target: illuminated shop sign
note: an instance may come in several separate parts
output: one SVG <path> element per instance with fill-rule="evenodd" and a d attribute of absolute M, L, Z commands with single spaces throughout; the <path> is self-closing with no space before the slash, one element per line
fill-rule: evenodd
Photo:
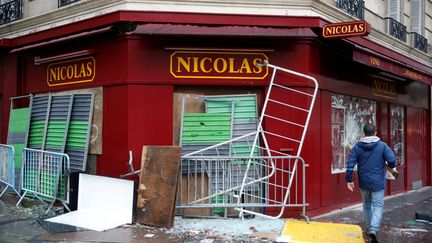
<path fill-rule="evenodd" d="M 367 65 L 380 68 L 381 69 L 393 74 L 412 79 L 425 82 L 426 84 L 428 81 L 428 77 L 420 73 L 406 68 L 402 68 L 401 66 L 385 60 L 375 56 L 370 55 L 357 51 L 352 55 L 354 60 Z"/>
<path fill-rule="evenodd" d="M 241 52 L 224 52 L 202 51 L 174 51 L 170 57 L 170 73 L 176 78 L 200 78 L 233 79 L 264 79 L 268 74 L 268 66 L 259 66 L 258 63 L 262 63 L 264 59 L 268 61 L 268 57 L 264 53 Z"/>
<path fill-rule="evenodd" d="M 420 74 L 416 72 L 406 69 L 404 69 L 403 75 L 407 77 L 409 77 L 413 79 L 421 81 L 422 79 L 423 81 L 423 76 Z"/>
<path fill-rule="evenodd" d="M 87 82 L 91 82 L 95 77 L 95 59 L 92 57 L 86 57 L 82 58 L 65 61 L 53 63 L 48 65 L 47 70 L 47 82 L 49 86 L 53 86 L 73 84 Z"/>
<path fill-rule="evenodd" d="M 339 38 L 344 37 L 361 36 L 365 36 L 369 34 L 370 32 L 370 26 L 366 21 L 362 20 L 358 21 L 344 22 L 339 23 L 327 24 L 323 26 L 322 30 L 322 34 L 324 38 Z"/>
<path fill-rule="evenodd" d="M 388 98 L 396 98 L 396 89 L 397 87 L 395 82 L 390 80 L 383 79 L 381 78 L 375 77 L 373 78 L 372 91 L 375 96 L 378 96 Z"/>

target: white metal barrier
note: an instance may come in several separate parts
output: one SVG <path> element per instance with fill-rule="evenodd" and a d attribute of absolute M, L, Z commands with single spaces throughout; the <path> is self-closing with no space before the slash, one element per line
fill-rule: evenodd
<path fill-rule="evenodd" d="M 69 210 L 66 204 L 69 202 L 69 176 L 70 162 L 68 154 L 33 149 L 25 148 L 23 149 L 22 182 L 22 188 L 24 192 L 17 204 L 17 207 L 19 205 L 28 192 L 33 193 L 39 200 L 51 202 L 50 206 L 46 212 L 50 210 L 56 200 L 60 200 L 64 207 Z"/>
<path fill-rule="evenodd" d="M 6 185 L 2 192 L 0 194 L 0 199 L 9 187 L 10 188 L 19 196 L 20 195 L 16 188 L 15 179 L 15 167 L 14 154 L 14 150 L 13 146 L 10 145 L 0 144 L 0 182 Z"/>
<path fill-rule="evenodd" d="M 235 208 L 239 213 L 240 218 L 245 213 L 271 218 L 280 218 L 284 213 L 285 208 L 289 205 L 297 205 L 290 202 L 293 193 L 292 188 L 298 190 L 296 179 L 301 168 L 303 175 L 306 165 L 300 156 L 318 91 L 318 83 L 316 79 L 310 76 L 270 64 L 265 61 L 261 65 L 274 69 L 272 75 L 256 131 L 235 138 L 230 140 L 188 153 L 182 157 L 182 163 L 189 163 L 191 156 L 203 159 L 208 150 L 221 150 L 227 145 L 232 146 L 235 141 L 247 139 L 250 143 L 250 155 L 242 163 L 242 180 L 239 184 L 231 187 L 224 186 L 222 190 L 212 188 L 218 177 L 208 173 L 207 174 L 209 188 L 208 193 L 213 193 L 191 202 L 187 201 L 190 205 L 200 201 L 208 199 L 231 192 L 231 200 L 238 202 Z M 250 188 L 261 188 L 263 197 L 260 202 L 261 207 L 279 207 L 280 211 L 276 214 L 271 214 L 245 208 L 245 199 L 250 196 Z M 276 191 L 286 193 L 275 199 L 267 194 L 272 187 Z M 283 158 L 287 158 L 291 166 L 287 169 L 279 160 Z M 192 167 L 199 163 L 204 171 L 209 169 L 207 164 L 203 162 L 194 162 Z M 281 151 L 280 144 L 284 144 L 292 152 Z M 263 162 L 255 155 L 257 148 L 260 155 L 267 159 Z M 212 156 L 213 161 L 222 161 L 220 156 Z M 228 165 L 227 171 L 222 173 L 229 174 L 231 169 Z M 305 193 L 305 182 L 300 189 Z M 192 181 L 197 180 L 194 173 Z M 235 161 L 240 157 L 231 157 Z M 260 173 L 256 173 L 256 165 Z M 265 120 L 266 128 L 262 127 Z M 300 204 L 305 207 L 305 201 Z M 259 198 L 255 194 L 252 198 Z M 303 165 L 300 169 L 298 163 Z M 203 173 L 201 180 L 205 177 Z M 190 176 L 188 171 L 188 181 Z M 255 201 L 250 204 L 255 205 Z"/>
<path fill-rule="evenodd" d="M 229 214 L 229 209 L 241 208 L 250 214 L 271 215 L 279 216 L 285 207 L 295 208 L 303 216 L 307 219 L 306 210 L 305 176 L 305 170 L 307 166 L 302 158 L 294 156 L 240 157 L 217 157 L 190 156 L 182 158 L 176 208 L 182 209 L 184 214 L 191 210 L 223 208 L 225 216 Z M 245 168 L 249 163 L 249 169 L 244 183 L 243 179 L 246 172 Z M 232 209 L 230 214 L 236 214 Z M 239 194 L 241 188 L 243 193 Z"/>
<path fill-rule="evenodd" d="M 257 147 L 265 151 L 265 155 L 269 156 L 276 155 L 287 155 L 287 153 L 274 149 L 269 143 L 268 138 L 272 137 L 292 146 L 292 155 L 296 156 L 293 169 L 288 172 L 292 174 L 287 178 L 288 182 L 288 186 L 283 197 L 282 205 L 289 201 L 292 184 L 298 169 L 297 164 L 299 160 L 303 160 L 300 156 L 311 117 L 318 90 L 318 83 L 316 79 L 310 76 L 270 64 L 265 61 L 262 65 L 267 66 L 273 69 L 271 80 L 264 104 L 255 138 L 250 155 L 252 157 L 252 153 Z M 246 192 L 244 187 L 271 178 L 277 171 L 279 165 L 273 159 L 269 159 L 270 167 L 269 173 L 256 180 L 249 181 L 249 170 L 254 159 L 250 159 L 247 164 L 242 184 L 239 193 L 239 198 L 243 197 Z M 286 207 L 282 207 L 278 215 L 272 216 L 248 210 L 241 207 L 236 208 L 240 213 L 240 217 L 245 213 L 271 218 L 280 218 L 283 214 Z M 302 84 L 293 85 L 286 82 L 281 82 L 276 79 L 278 73 L 282 75 L 287 75 L 302 79 Z M 274 124 L 271 129 L 263 129 L 263 123 L 264 119 L 279 125 Z M 284 126 L 286 130 L 292 131 L 292 134 L 286 135 L 279 131 L 279 126 Z M 299 118 L 292 117 L 286 118 L 284 113 L 295 113 Z M 270 107 L 276 108 L 279 112 L 270 111 Z M 259 145 L 260 140 L 264 142 L 264 146 Z M 303 184 L 303 191 L 305 191 L 305 184 Z M 237 205 L 241 205 L 240 199 Z M 302 101 L 297 103 L 294 100 Z M 290 97 L 288 100 L 284 96 Z"/>

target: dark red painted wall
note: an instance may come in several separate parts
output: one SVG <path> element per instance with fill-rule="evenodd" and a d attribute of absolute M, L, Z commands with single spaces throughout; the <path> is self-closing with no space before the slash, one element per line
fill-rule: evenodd
<path fill-rule="evenodd" d="M 22 59 L 23 70 L 26 71 L 23 73 L 24 87 L 23 93 L 33 93 L 54 92 L 63 90 L 80 89 L 84 88 L 106 86 L 116 84 L 126 83 L 128 66 L 127 40 L 123 38 L 117 39 L 111 39 L 109 38 L 104 41 L 98 39 L 89 41 L 84 43 L 80 42 L 77 43 L 73 42 L 68 45 L 61 44 L 30 51 L 31 56 L 27 56 Z M 47 83 L 47 68 L 49 63 L 38 65 L 34 65 L 34 56 L 46 57 L 78 51 L 85 49 L 91 49 L 95 51 L 94 57 L 96 64 L 95 77 L 93 81 L 89 82 L 56 86 L 49 86 Z"/>
<path fill-rule="evenodd" d="M 18 66 L 17 68 L 18 63 L 17 59 L 15 55 L 8 55 L 2 52 L 0 56 L 0 73 L 2 78 L 0 82 L 1 84 L 1 118 L 1 133 L 2 137 L 1 142 L 6 144 L 10 107 L 10 97 L 20 96 L 20 88 L 21 90 L 20 84 Z"/>
<path fill-rule="evenodd" d="M 141 158 L 142 146 L 147 145 L 173 145 L 173 135 L 172 131 L 173 117 L 173 87 L 168 85 L 167 86 L 135 85 L 124 85 L 120 86 L 104 87 L 103 127 L 103 154 L 98 159 L 97 170 L 98 174 L 108 176 L 113 176 L 117 177 L 121 174 L 129 172 L 127 167 L 128 155 L 128 151 L 132 149 L 133 155 L 134 168 L 137 169 L 141 167 Z"/>
<path fill-rule="evenodd" d="M 169 74 L 169 58 L 173 51 L 168 47 L 187 47 L 244 48 L 273 50 L 265 53 L 273 64 L 311 75 L 317 78 L 321 89 L 318 96 L 303 149 L 302 155 L 309 165 L 307 172 L 307 201 L 311 204 L 308 208 L 313 215 L 360 201 L 359 191 L 352 193 L 347 190 L 343 174 L 331 174 L 332 151 L 331 146 L 331 93 L 339 93 L 376 100 L 381 108 L 377 115 L 381 135 L 385 141 L 388 134 L 387 111 L 389 103 L 402 104 L 407 105 L 407 158 L 406 177 L 409 183 L 422 177 L 430 185 L 430 172 L 429 149 L 429 93 L 427 85 L 416 82 L 397 83 L 399 92 L 397 97 L 391 100 L 375 96 L 371 92 L 372 87 L 371 76 L 377 74 L 375 70 L 353 62 L 346 46 L 338 46 L 337 42 L 329 49 L 329 43 L 311 41 L 255 39 L 245 41 L 240 38 L 195 38 L 127 37 L 123 36 L 118 38 L 110 37 L 55 45 L 31 51 L 20 59 L 10 56 L 1 59 L 4 76 L 2 104 L 6 106 L 9 97 L 29 93 L 35 93 L 103 86 L 103 154 L 97 157 L 97 174 L 116 177 L 127 172 L 128 151 L 132 149 L 135 168 L 140 167 L 142 145 L 173 145 L 173 91 L 176 85 L 206 85 L 230 87 L 239 86 L 266 86 L 269 79 L 258 81 L 227 79 L 176 79 Z M 46 83 L 46 64 L 33 66 L 33 57 L 61 54 L 83 49 L 95 49 L 96 77 L 93 82 L 80 84 L 50 87 Z M 2 109 L 2 129 L 6 132 L 8 109 Z M 17 63 L 22 63 L 22 79 L 24 83 L 23 92 L 19 90 L 20 75 L 17 69 Z M 269 141 L 280 148 L 291 148 L 291 144 L 278 141 L 274 139 Z M 281 129 L 267 120 L 264 125 L 272 129 Z M 391 193 L 400 191 L 400 185 L 391 185 Z M 291 78 L 281 77 L 287 83 L 295 83 Z M 423 135 L 421 145 L 417 136 L 422 133 L 428 135 Z M 289 117 L 302 118 L 295 114 L 285 114 Z M 417 151 L 419 147 L 423 148 L 421 152 Z"/>

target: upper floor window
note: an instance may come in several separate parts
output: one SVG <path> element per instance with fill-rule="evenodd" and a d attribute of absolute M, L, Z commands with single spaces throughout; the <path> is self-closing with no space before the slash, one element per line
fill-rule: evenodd
<path fill-rule="evenodd" d="M 422 34 L 422 31 L 424 23 L 424 9 L 423 5 L 422 0 L 412 0 L 411 15 L 411 31 L 420 34 Z"/>
<path fill-rule="evenodd" d="M 58 6 L 60 7 L 71 4 L 71 3 L 79 1 L 80 0 L 58 0 Z"/>
<path fill-rule="evenodd" d="M 406 26 L 394 19 L 390 17 L 389 18 L 385 18 L 387 19 L 388 29 L 388 34 L 404 42 L 406 42 L 407 38 L 407 30 Z"/>
<path fill-rule="evenodd" d="M 387 9 L 388 15 L 387 20 L 388 34 L 404 42 L 406 42 L 407 38 L 407 29 L 405 25 L 401 23 L 401 1 L 399 0 L 388 0 Z"/>
<path fill-rule="evenodd" d="M 422 0 L 412 0 L 411 13 L 411 45 L 415 48 L 426 53 L 427 52 L 427 48 L 428 42 L 427 40 L 422 34 L 424 30 L 425 14 L 425 10 L 424 1 Z"/>
<path fill-rule="evenodd" d="M 0 0 L 0 25 L 1 25 L 21 19 L 23 15 L 22 11 L 22 0 Z"/>
<path fill-rule="evenodd" d="M 338 8 L 343 10 L 349 14 L 359 19 L 364 19 L 364 1 L 362 0 L 336 0 L 336 5 Z"/>
<path fill-rule="evenodd" d="M 389 17 L 399 22 L 400 22 L 400 18 L 401 6 L 400 0 L 388 0 L 388 17 Z"/>

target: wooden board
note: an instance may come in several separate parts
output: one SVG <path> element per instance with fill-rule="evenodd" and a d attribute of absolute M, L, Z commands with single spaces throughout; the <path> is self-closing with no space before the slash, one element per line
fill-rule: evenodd
<path fill-rule="evenodd" d="M 173 226 L 177 186 L 180 167 L 181 147 L 175 146 L 144 146 L 142 152 L 141 169 L 137 197 L 137 210 L 136 221 L 142 224 L 159 227 L 170 228 Z"/>

